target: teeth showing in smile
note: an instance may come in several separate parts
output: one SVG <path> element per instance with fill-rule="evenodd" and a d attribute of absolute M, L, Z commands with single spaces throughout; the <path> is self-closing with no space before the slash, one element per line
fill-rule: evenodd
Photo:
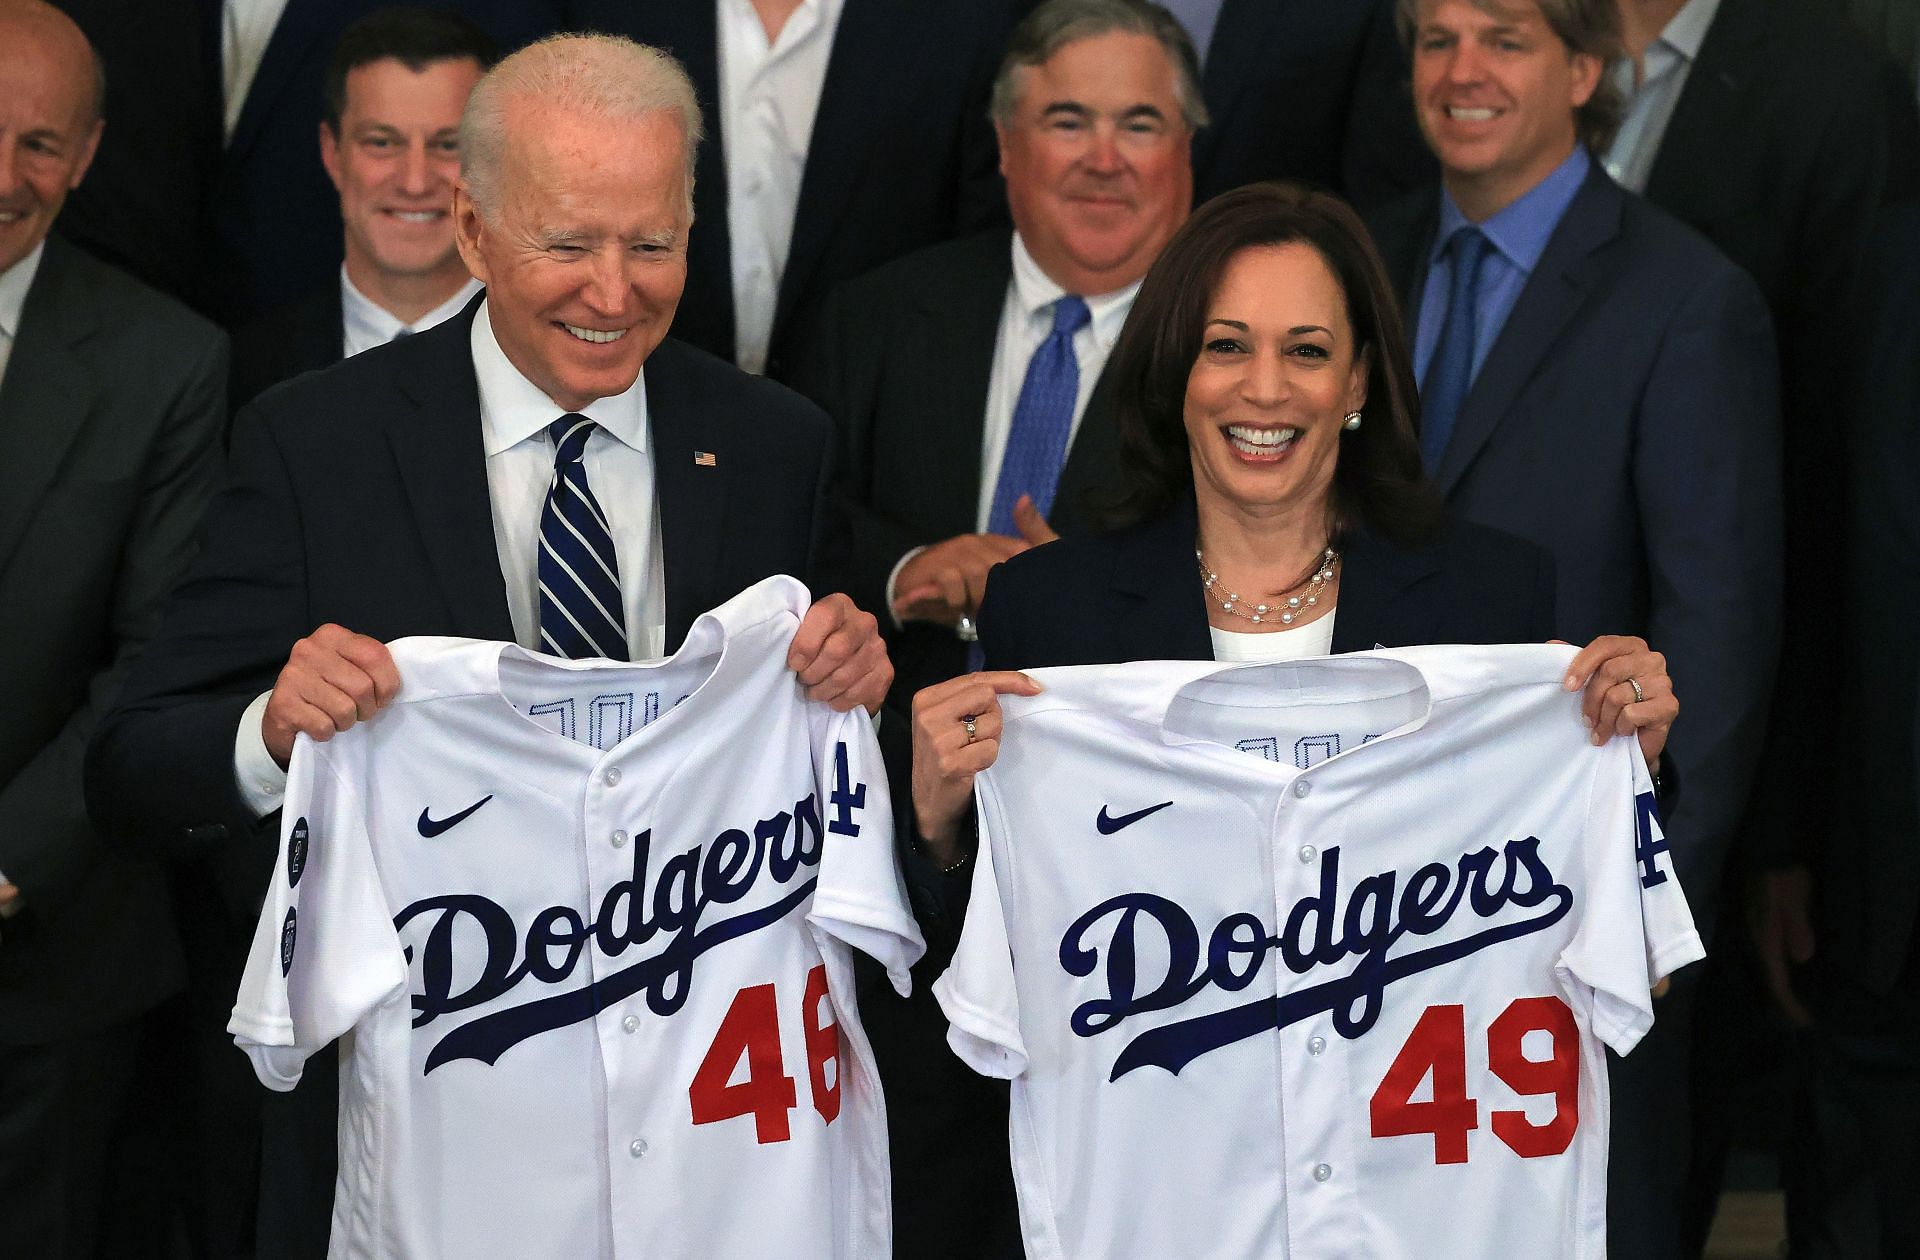
<path fill-rule="evenodd" d="M 1450 117 L 1458 121 L 1475 122 L 1482 122 L 1491 120 L 1495 113 L 1492 108 L 1484 107 L 1467 108 L 1463 107 L 1451 107 L 1446 111 Z"/>
<path fill-rule="evenodd" d="M 1298 428 L 1265 429 L 1239 425 L 1230 425 L 1226 430 L 1231 445 L 1241 453 L 1253 456 L 1272 456 L 1284 452 L 1301 432 Z"/>
<path fill-rule="evenodd" d="M 24 211 L 0 211 L 0 224 L 9 224 L 18 220 L 24 217 Z"/>
<path fill-rule="evenodd" d="M 438 210 L 404 211 L 395 210 L 388 212 L 394 217 L 405 223 L 423 224 L 436 221 L 444 216 L 444 212 Z"/>
<path fill-rule="evenodd" d="M 562 324 L 566 331 L 577 339 L 596 344 L 610 343 L 618 340 L 625 335 L 627 329 L 598 330 L 567 324 Z"/>

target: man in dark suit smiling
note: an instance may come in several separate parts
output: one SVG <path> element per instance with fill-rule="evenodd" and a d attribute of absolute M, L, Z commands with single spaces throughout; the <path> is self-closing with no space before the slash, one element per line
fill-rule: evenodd
<path fill-rule="evenodd" d="M 453 200 L 459 251 L 488 289 L 462 316 L 268 393 L 236 423 L 231 482 L 207 516 L 203 557 L 177 596 L 153 650 L 91 750 L 89 799 L 104 821 L 157 852 L 230 854 L 229 899 L 256 909 L 273 856 L 287 761 L 298 732 L 324 740 L 390 701 L 399 682 L 384 643 L 401 635 L 438 634 L 514 641 L 558 655 L 646 659 L 676 648 L 696 616 L 769 574 L 809 574 L 829 462 L 827 420 L 798 397 L 666 338 L 685 276 L 691 161 L 702 123 L 689 81 L 670 57 L 614 37 L 545 40 L 501 63 L 474 91 L 461 125 L 462 176 Z M 814 603 L 793 640 L 788 659 L 813 696 L 842 708 L 878 705 L 892 677 L 873 619 L 836 594 Z M 302 1231 L 276 1254 L 307 1254 L 312 1236 Z"/>
<path fill-rule="evenodd" d="M 1575 641 L 1603 632 L 1640 634 L 1666 657 L 1688 715 L 1670 753 L 1683 785 L 1668 821 L 1675 863 L 1705 934 L 1719 877 L 1755 769 L 1780 631 L 1780 471 L 1778 375 L 1764 300 L 1751 279 L 1690 230 L 1616 185 L 1594 155 L 1605 148 L 1619 117 L 1619 94 L 1606 69 L 1622 48 L 1615 0 L 1399 0 L 1403 30 L 1411 36 L 1415 111 L 1442 168 L 1442 185 L 1386 209 L 1371 224 L 1405 302 L 1421 395 L 1421 452 L 1452 514 L 1541 544 L 1556 555 L 1558 633 Z M 1613 1061 L 1609 1240 L 1618 1255 L 1679 1256 L 1679 1197 L 1685 1167 L 1686 1039 L 1692 979 L 1667 1000 L 1657 1029 L 1630 1059 Z"/>
<path fill-rule="evenodd" d="M 0 663 L 0 1205 L 0 1236 L 9 1255 L 92 1257 L 97 1235 L 113 1233 L 112 1144 L 125 1116 L 164 1114 L 166 1101 L 136 1087 L 142 1017 L 179 985 L 182 970 L 171 915 L 156 871 L 102 847 L 83 807 L 81 769 L 86 740 L 149 634 L 192 551 L 192 529 L 215 481 L 223 411 L 226 339 L 207 322 L 47 233 L 85 173 L 103 129 L 97 64 L 85 38 L 69 19 L 43 4 L 13 3 L 0 8 Z M 102 1251 L 129 1244 L 116 1234 Z"/>

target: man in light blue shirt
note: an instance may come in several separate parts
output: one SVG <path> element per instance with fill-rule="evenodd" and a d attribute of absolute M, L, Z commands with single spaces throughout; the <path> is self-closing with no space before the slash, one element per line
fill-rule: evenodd
<path fill-rule="evenodd" d="M 1382 211 L 1371 224 L 1406 302 L 1421 394 L 1421 453 L 1452 515 L 1530 538 L 1556 555 L 1556 636 L 1575 642 L 1602 633 L 1640 635 L 1665 655 L 1688 719 L 1660 766 L 1676 867 L 1702 926 L 1712 921 L 1719 873 L 1753 774 L 1781 619 L 1779 596 L 1780 460 L 1775 355 L 1764 303 L 1753 281 L 1688 229 L 1619 186 L 1595 155 L 1607 153 L 1623 109 L 1620 86 L 1609 70 L 1623 52 L 1617 0 L 1399 0 L 1400 27 L 1412 50 L 1414 111 L 1442 170 L 1442 183 Z M 1660 1259 L 1682 1257 L 1681 1196 L 1686 1170 L 1688 1049 L 1693 980 L 1685 971 L 1657 1008 L 1657 1026 L 1630 1058 L 1609 1060 L 1613 1128 L 1608 1225 L 1610 1254 Z"/>

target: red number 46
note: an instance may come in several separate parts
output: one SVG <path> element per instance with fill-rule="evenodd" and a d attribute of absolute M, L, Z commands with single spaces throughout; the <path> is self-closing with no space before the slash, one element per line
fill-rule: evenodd
<path fill-rule="evenodd" d="M 796 1106 L 795 1080 L 784 1071 L 774 984 L 743 987 L 732 1002 L 689 1086 L 692 1121 L 696 1126 L 752 1114 L 760 1145 L 790 1140 L 789 1111 Z M 828 985 L 824 964 L 810 970 L 800 1011 L 813 1105 L 826 1124 L 836 1120 L 840 1109 L 840 1065 L 838 1024 L 826 1021 Z M 729 1084 L 743 1056 L 748 1067 L 745 1081 Z M 834 1064 L 833 1080 L 827 1082 L 826 1063 Z"/>
<path fill-rule="evenodd" d="M 1578 1125 L 1579 1035 L 1570 1008 L 1557 996 L 1515 999 L 1487 1028 L 1489 1070 L 1521 1095 L 1553 1095 L 1556 1107 L 1552 1118 L 1536 1125 L 1520 1110 L 1493 1111 L 1490 1121 L 1494 1134 L 1519 1156 L 1531 1158 L 1561 1154 L 1569 1147 Z M 1464 1007 L 1438 1004 L 1425 1010 L 1369 1101 L 1373 1137 L 1431 1134 L 1437 1164 L 1467 1163 L 1469 1131 L 1478 1127 L 1478 1103 L 1466 1093 L 1466 1049 Z M 1552 1051 L 1546 1059 L 1528 1059 L 1521 1048 L 1524 1037 L 1535 1030 L 1549 1033 Z M 1431 1072 L 1431 1101 L 1414 1101 L 1412 1095 Z"/>

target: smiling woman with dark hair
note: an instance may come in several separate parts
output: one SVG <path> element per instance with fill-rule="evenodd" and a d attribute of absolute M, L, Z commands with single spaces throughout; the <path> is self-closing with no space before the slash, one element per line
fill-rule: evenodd
<path fill-rule="evenodd" d="M 972 777 L 994 761 L 1000 725 L 997 694 L 1035 690 L 1019 669 L 1151 659 L 1278 661 L 1392 645 L 1541 641 L 1553 635 L 1553 568 L 1543 550 L 1501 533 L 1444 519 L 1439 498 L 1422 473 L 1416 434 L 1418 401 L 1404 335 L 1382 263 L 1356 216 L 1337 198 L 1285 184 L 1258 184 L 1220 196 L 1194 213 L 1149 271 L 1110 363 L 1125 463 L 1112 532 L 1039 546 L 995 569 L 982 606 L 980 634 L 988 670 L 920 691 L 915 701 L 913 784 L 916 831 L 934 859 L 950 867 L 967 856 Z M 1602 636 L 1574 659 L 1568 685 L 1586 687 L 1585 710 L 1598 738 L 1637 730 L 1649 761 L 1656 761 L 1678 708 L 1662 657 L 1637 638 Z"/>

